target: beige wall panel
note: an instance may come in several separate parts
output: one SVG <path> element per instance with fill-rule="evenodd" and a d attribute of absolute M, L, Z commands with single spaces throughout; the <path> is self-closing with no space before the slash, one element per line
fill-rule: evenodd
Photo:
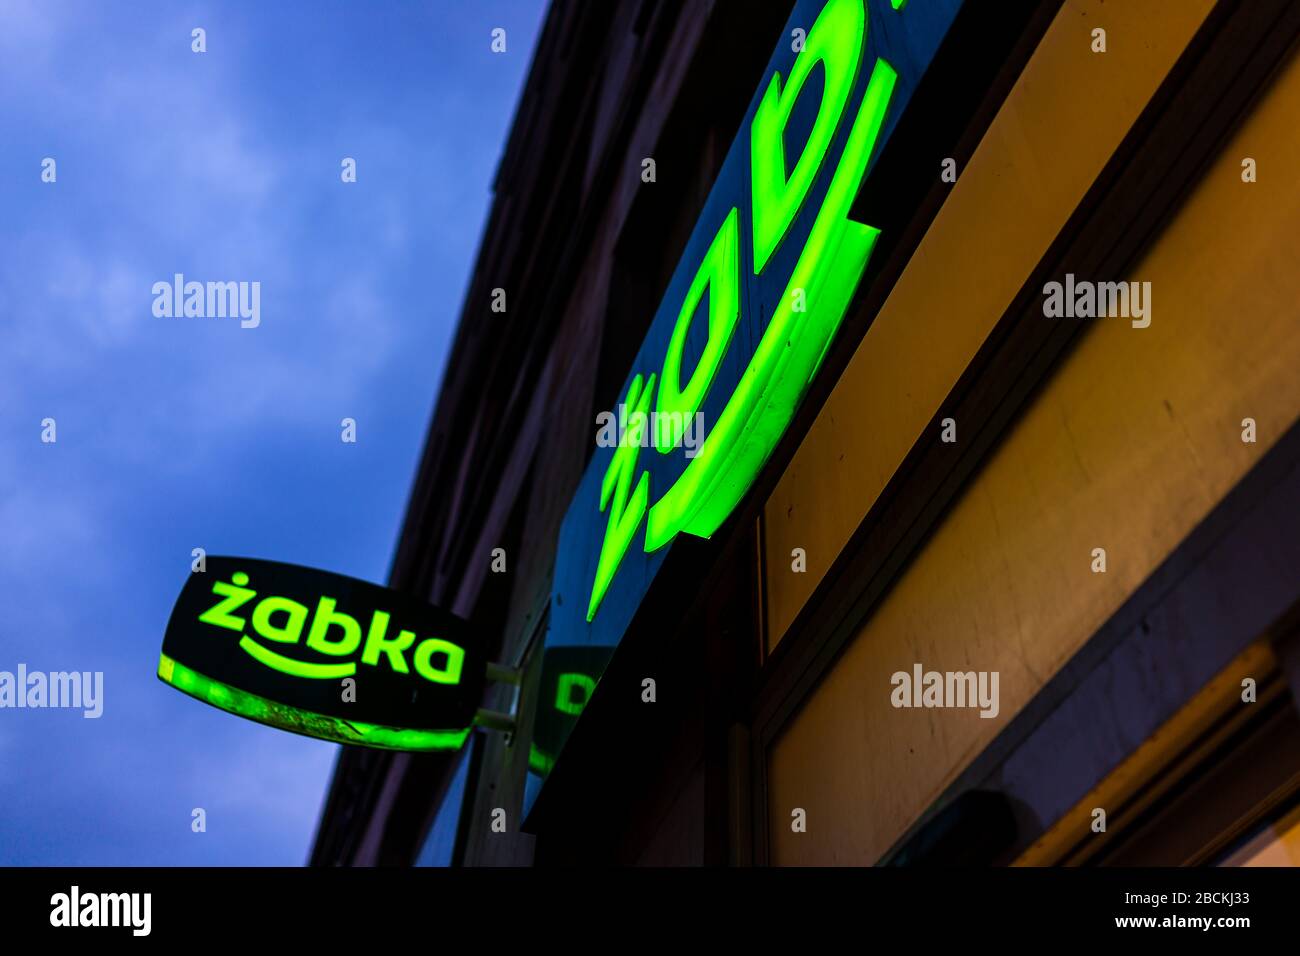
<path fill-rule="evenodd" d="M 1140 331 L 1123 319 L 1098 319 L 1027 414 L 1015 427 L 769 754 L 771 857 L 777 863 L 873 863 L 887 850 L 1045 682 L 1065 663 L 1300 415 L 1300 238 L 1300 188 L 1291 172 L 1300 166 L 1300 60 L 1293 59 L 1242 126 L 1130 279 L 1152 282 L 1152 325 Z M 995 670 L 1001 673 L 1001 714 L 981 720 L 973 711 L 892 708 L 890 675 L 916 662 L 935 670 Z M 1108 549 L 1109 573 L 1091 574 L 1088 555 L 1094 546 Z M 1259 161 L 1259 183 L 1242 184 L 1239 164 L 1245 155 Z M 808 833 L 791 834 L 788 815 L 794 806 L 808 810 Z M 1242 443 L 1240 419 L 1249 416 L 1259 421 L 1259 443 Z"/>
<path fill-rule="evenodd" d="M 764 517 L 769 576 L 766 584 L 768 641 L 776 645 L 1047 248 L 1080 201 L 1212 6 L 1209 0 L 1141 0 L 1120 4 L 1091 1 L 1065 4 L 1030 61 L 876 319 L 767 504 Z M 1092 54 L 1090 30 L 1100 25 L 1108 29 L 1108 53 Z M 807 551 L 807 573 L 792 573 L 790 555 L 797 546 Z"/>

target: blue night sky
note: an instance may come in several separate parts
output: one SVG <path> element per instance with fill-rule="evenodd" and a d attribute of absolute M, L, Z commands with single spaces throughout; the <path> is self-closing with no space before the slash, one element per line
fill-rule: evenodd
<path fill-rule="evenodd" d="M 380 2 L 83 2 L 0 0 L 0 601 L 0 671 L 104 671 L 104 714 L 97 721 L 72 710 L 0 709 L 0 865 L 295 864 L 305 862 L 338 748 L 222 714 L 164 685 L 154 676 L 165 623 L 196 548 L 308 564 L 380 582 L 384 581 L 489 203 L 491 184 L 545 12 L 545 0 L 384 0 Z M 151 286 L 180 272 L 189 280 L 261 281 L 261 327 L 243 330 L 236 319 L 156 318 Z M 358 183 L 340 182 L 341 158 L 356 158 Z M 357 421 L 357 444 L 339 440 L 344 417 Z M 207 29 L 207 53 L 190 51 L 194 27 Z M 489 50 L 494 27 L 507 30 L 507 53 Z M 44 157 L 57 160 L 57 183 L 40 182 Z M 57 421 L 57 443 L 41 443 L 41 420 Z M 207 833 L 191 832 L 191 810 L 206 809 Z"/>

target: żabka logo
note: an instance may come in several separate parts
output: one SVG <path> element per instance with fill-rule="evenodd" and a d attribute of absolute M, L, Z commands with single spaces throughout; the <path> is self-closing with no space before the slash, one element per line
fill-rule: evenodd
<path fill-rule="evenodd" d="M 203 567 L 192 569 L 169 618 L 158 669 L 159 679 L 196 699 L 266 725 L 342 743 L 408 751 L 450 750 L 462 746 L 476 720 L 488 669 L 481 642 L 467 621 L 414 595 L 325 571 L 255 558 L 205 555 Z"/>
<path fill-rule="evenodd" d="M 354 657 L 360 648 L 359 664 L 378 667 L 383 657 L 394 672 L 405 675 L 410 673 L 406 652 L 414 646 L 411 662 L 418 676 L 437 684 L 459 684 L 465 654 L 464 647 L 440 638 L 429 637 L 417 643 L 416 632 L 400 629 L 396 637 L 388 638 L 391 613 L 376 609 L 370 618 L 363 646 L 361 625 L 354 617 L 338 611 L 336 598 L 321 596 L 313 612 L 306 605 L 283 596 L 262 597 L 251 609 L 251 626 L 260 638 L 282 645 L 297 645 L 307 628 L 306 647 L 322 656 L 335 659 Z M 239 570 L 231 575 L 231 582 L 215 581 L 211 593 L 225 598 L 199 615 L 199 622 L 240 633 L 239 647 L 257 661 L 271 669 L 296 677 L 314 679 L 339 679 L 354 676 L 359 661 L 312 662 L 285 656 L 256 641 L 246 631 L 249 620 L 232 614 L 256 598 L 258 592 L 246 586 L 251 582 L 248 574 Z M 331 628 L 342 632 L 336 637 L 330 637 Z"/>
<path fill-rule="evenodd" d="M 587 601 L 586 620 L 592 622 L 641 526 L 646 555 L 667 546 L 681 533 L 709 539 L 742 500 L 784 434 L 844 318 L 880 231 L 849 216 L 882 130 L 899 74 L 881 56 L 867 63 L 867 12 L 863 0 L 826 0 L 786 76 L 774 71 L 739 142 L 748 141 L 749 177 L 749 197 L 738 195 L 719 223 L 685 293 L 657 369 L 634 370 L 623 404 L 639 422 L 654 413 L 693 422 L 719 379 L 744 309 L 759 308 L 743 294 L 745 266 L 785 293 L 773 300 L 767 325 L 703 442 L 696 441 L 679 474 L 654 480 L 640 457 L 640 441 L 621 442 L 611 457 L 594 502 L 607 518 Z M 792 164 L 786 156 L 786 131 L 804 88 L 820 90 L 820 100 L 803 148 Z M 707 339 L 685 383 L 687 341 L 698 310 L 707 313 Z M 653 443 L 661 455 L 671 455 L 680 436 L 672 427 Z M 796 259 L 775 255 L 788 238 L 802 243 Z M 863 71 L 870 70 L 856 110 L 850 101 Z M 832 145 L 843 128 L 843 145 L 835 157 Z M 765 268 L 783 262 L 782 271 L 764 277 Z M 817 207 L 804 212 L 809 197 L 817 197 Z M 747 197 L 750 215 L 739 215 Z M 795 224 L 812 220 L 805 232 Z M 825 179 L 825 192 L 812 187 Z"/>

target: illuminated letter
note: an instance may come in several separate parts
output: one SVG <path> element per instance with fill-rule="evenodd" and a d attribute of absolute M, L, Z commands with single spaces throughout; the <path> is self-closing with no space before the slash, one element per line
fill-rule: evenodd
<path fill-rule="evenodd" d="M 803 51 L 799 54 L 783 89 L 779 72 L 772 77 L 754 116 L 751 129 L 751 155 L 754 256 L 754 275 L 760 274 L 794 220 L 821 166 L 858 74 L 866 28 L 862 0 L 831 0 L 823 9 L 810 31 Z M 787 180 L 783 133 L 803 87 L 818 62 L 825 66 L 825 86 L 814 124 L 802 152 Z"/>
<path fill-rule="evenodd" d="M 390 615 L 382 611 L 375 611 L 368 632 L 361 659 L 362 663 L 374 666 L 378 665 L 380 653 L 387 655 L 391 669 L 397 673 L 406 674 L 410 672 L 402 654 L 415 642 L 415 632 L 404 630 L 400 631 L 398 637 L 392 640 L 385 638 Z"/>
<path fill-rule="evenodd" d="M 333 598 L 323 597 L 319 601 L 306 642 L 308 647 L 323 654 L 334 656 L 346 656 L 355 652 L 360 644 L 361 638 L 361 630 L 357 621 L 349 615 L 335 612 L 336 602 Z M 329 629 L 335 623 L 343 629 L 343 637 L 336 642 L 325 639 Z"/>
<path fill-rule="evenodd" d="M 284 597 L 271 597 L 263 600 L 255 607 L 252 616 L 253 626 L 262 637 L 282 643 L 297 643 L 299 639 L 308 614 L 308 607 Z M 277 611 L 283 611 L 288 615 L 284 624 L 278 628 L 270 623 L 270 616 Z"/>
<path fill-rule="evenodd" d="M 414 663 L 417 673 L 431 682 L 447 684 L 459 684 L 465 653 L 464 649 L 448 641 L 429 637 L 416 648 L 414 656 Z M 448 660 L 442 669 L 434 669 L 429 661 L 433 653 L 443 653 Z"/>
<path fill-rule="evenodd" d="M 579 673 L 567 673 L 559 675 L 555 704 L 555 708 L 560 712 L 571 715 L 580 715 L 594 690 L 597 682 L 589 676 Z M 581 696 L 579 700 L 574 700 L 574 689 L 580 691 Z"/>
<path fill-rule="evenodd" d="M 602 544 L 586 617 L 587 621 L 591 621 L 646 511 L 649 492 L 649 476 L 643 471 L 632 491 L 632 478 L 635 471 L 656 380 L 652 373 L 643 390 L 641 375 L 636 375 L 631 384 L 626 403 L 632 410 L 629 416 L 629 424 L 618 447 L 615 451 L 602 482 L 600 511 L 610 511 L 607 527 Z"/>
<path fill-rule="evenodd" d="M 213 584 L 213 594 L 224 596 L 225 600 L 199 615 L 198 620 L 211 625 L 228 628 L 241 633 L 245 625 L 244 619 L 233 616 L 229 612 L 237 609 L 257 595 L 256 591 L 244 587 L 249 581 L 249 576 L 243 572 L 235 572 L 232 576 L 232 583 L 218 581 Z"/>
<path fill-rule="evenodd" d="M 883 60 L 877 59 L 842 155 L 805 246 L 786 286 L 807 290 L 808 312 L 794 312 L 789 294 L 783 295 L 740 381 L 709 435 L 675 484 L 649 510 L 645 547 L 648 552 L 666 545 L 681 530 L 706 539 L 712 535 L 740 501 L 786 429 L 841 323 L 880 230 L 848 219 L 849 209 L 862 181 L 897 80 L 897 73 Z"/>
<path fill-rule="evenodd" d="M 658 452 L 666 454 L 675 449 L 684 429 L 684 422 L 692 419 L 699 410 L 733 334 L 739 315 L 738 210 L 733 207 L 706 253 L 686 295 L 667 348 L 656 403 L 658 414 L 669 415 L 670 427 L 656 430 L 655 441 Z M 709 294 L 707 343 L 685 388 L 680 387 L 681 364 L 687 333 L 706 289 Z"/>

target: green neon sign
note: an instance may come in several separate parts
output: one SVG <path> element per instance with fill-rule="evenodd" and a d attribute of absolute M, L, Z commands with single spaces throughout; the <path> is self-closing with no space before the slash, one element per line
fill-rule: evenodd
<path fill-rule="evenodd" d="M 178 599 L 167 628 L 158 674 L 163 681 L 196 698 L 231 713 L 297 733 L 363 746 L 420 751 L 460 747 L 473 724 L 485 681 L 486 664 L 463 621 L 406 594 L 339 575 L 281 563 L 247 558 L 207 557 L 205 571 L 191 574 Z"/>
<path fill-rule="evenodd" d="M 639 375 L 633 379 L 626 403 L 630 410 L 628 436 L 617 448 L 601 485 L 600 510 L 609 512 L 609 522 L 600 550 L 596 572 L 587 613 L 587 621 L 591 620 L 618 567 L 621 563 L 645 515 L 649 494 L 649 475 L 642 471 L 633 486 L 643 437 L 647 427 L 646 418 L 656 380 L 653 374 L 644 386 Z"/>
<path fill-rule="evenodd" d="M 554 706 L 559 712 L 575 716 L 580 715 L 596 686 L 596 679 L 589 675 L 581 673 L 564 673 L 559 676 Z"/>
<path fill-rule="evenodd" d="M 187 694 L 221 709 L 255 721 L 313 737 L 374 748 L 416 751 L 460 749 L 470 731 L 469 727 L 458 731 L 428 731 L 391 727 L 327 716 L 267 699 L 206 677 L 162 654 L 158 670 L 160 679 Z"/>
<path fill-rule="evenodd" d="M 281 655 L 243 633 L 249 623 L 231 613 L 252 600 L 258 592 L 246 587 L 250 576 L 244 571 L 233 572 L 231 582 L 215 581 L 211 592 L 225 598 L 198 616 L 198 621 L 240 633 L 239 646 L 255 660 L 269 668 L 296 677 L 308 679 L 340 679 L 357 674 L 357 660 L 340 663 L 314 663 Z M 361 646 L 361 630 L 357 619 L 336 610 L 338 602 L 334 597 L 319 597 L 304 646 L 322 655 L 352 657 Z M 310 611 L 307 606 L 286 597 L 263 597 L 251 610 L 251 627 L 263 639 L 288 644 L 298 644 Z M 390 614 L 376 609 L 372 615 L 359 663 L 379 667 L 381 660 L 399 674 L 411 673 L 403 652 L 416 643 L 416 633 L 404 629 L 394 640 L 387 637 Z M 414 653 L 414 668 L 421 677 L 436 683 L 458 684 L 465 653 L 463 648 L 439 638 L 427 638 L 419 642 Z M 430 664 L 434 654 L 442 655 L 445 665 L 437 669 Z M 334 641 L 327 636 L 335 626 L 344 632 Z M 284 614 L 283 623 L 277 626 L 271 621 L 274 614 Z"/>
<path fill-rule="evenodd" d="M 586 621 L 593 621 L 643 522 L 645 553 L 656 552 L 683 533 L 709 539 L 743 499 L 788 427 L 842 323 L 880 231 L 848 217 L 865 175 L 897 85 L 897 72 L 883 58 L 876 57 L 855 112 L 848 105 L 863 68 L 868 26 L 864 0 L 828 0 L 820 11 L 787 78 L 775 72 L 759 100 L 749 130 L 751 262 L 754 276 L 764 276 L 807 206 L 817 181 L 830 180 L 763 334 L 699 450 L 667 488 L 655 489 L 640 459 L 645 415 L 652 405 L 673 422 L 686 421 L 700 411 L 732 342 L 742 310 L 740 247 L 745 238 L 738 207 L 731 207 L 701 260 L 679 309 L 659 372 L 634 376 L 624 403 L 632 411 L 627 432 L 610 460 L 601 485 L 598 510 L 608 517 L 587 601 Z M 824 71 L 824 85 L 807 140 L 791 166 L 785 151 L 785 135 L 805 87 L 819 65 Z M 692 318 L 708 293 L 707 342 L 685 387 L 679 381 Z M 680 428 L 654 435 L 659 454 L 675 452 Z M 843 148 L 831 166 L 831 145 L 847 126 Z"/>
<path fill-rule="evenodd" d="M 593 695 L 613 649 L 609 647 L 589 646 L 567 646 L 544 649 L 534 703 L 534 717 L 529 755 L 529 766 L 531 771 L 542 776 L 548 775 L 564 742 Z"/>

